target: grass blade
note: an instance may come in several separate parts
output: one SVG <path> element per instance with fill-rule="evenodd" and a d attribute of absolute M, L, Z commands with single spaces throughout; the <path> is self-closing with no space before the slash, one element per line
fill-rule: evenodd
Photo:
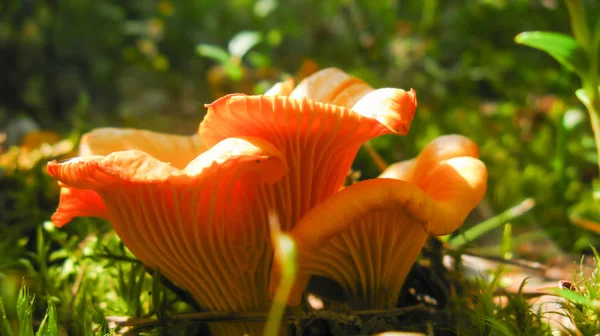
<path fill-rule="evenodd" d="M 32 311 L 33 307 L 34 299 L 35 301 L 34 295 L 31 295 L 27 286 L 23 283 L 19 292 L 17 300 L 17 311 L 19 323 L 19 336 L 34 336 L 33 331 Z"/>
<path fill-rule="evenodd" d="M 0 334 L 10 336 L 14 336 L 12 328 L 7 316 L 7 314 L 2 300 L 0 297 Z"/>
<path fill-rule="evenodd" d="M 479 238 L 482 235 L 494 229 L 499 227 L 507 222 L 524 214 L 530 210 L 535 206 L 535 200 L 528 198 L 515 206 L 493 217 L 478 224 L 459 235 L 453 238 L 449 242 L 449 244 L 455 247 L 460 247 Z"/>
<path fill-rule="evenodd" d="M 268 315 L 267 322 L 264 331 L 264 336 L 271 336 L 280 335 L 279 331 L 287 303 L 289 295 L 292 289 L 296 275 L 297 269 L 297 252 L 292 238 L 288 235 L 281 232 L 278 216 L 271 214 L 269 221 L 271 233 L 271 237 L 275 251 L 275 258 L 279 258 L 279 264 L 282 266 L 281 279 Z"/>
<path fill-rule="evenodd" d="M 45 315 L 35 336 L 51 336 L 58 335 L 58 326 L 56 314 L 56 308 L 52 300 L 48 299 L 48 307 Z"/>

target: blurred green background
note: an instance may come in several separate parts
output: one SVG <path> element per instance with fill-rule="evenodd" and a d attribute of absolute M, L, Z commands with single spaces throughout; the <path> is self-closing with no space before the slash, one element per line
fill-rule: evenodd
<path fill-rule="evenodd" d="M 569 33 L 569 18 L 563 3 L 555 0 L 339 1 L 141 1 L 79 0 L 47 1 L 3 1 L 0 7 L 0 123 L 8 137 L 3 146 L 18 145 L 24 129 L 37 128 L 66 135 L 104 126 L 123 126 L 184 133 L 194 132 L 204 113 L 203 105 L 228 92 L 259 93 L 285 74 L 298 75 L 317 67 L 337 66 L 377 87 L 415 88 L 420 104 L 409 136 L 401 138 L 388 137 L 376 140 L 373 146 L 390 162 L 415 155 L 428 141 L 439 134 L 458 133 L 471 137 L 481 146 L 482 156 L 489 169 L 488 215 L 506 208 L 527 197 L 536 199 L 537 211 L 521 220 L 538 223 L 566 249 L 585 249 L 595 236 L 577 233 L 568 220 L 570 211 L 581 211 L 600 221 L 591 200 L 591 181 L 597 177 L 596 158 L 587 115 L 572 94 L 581 83 L 546 54 L 515 44 L 514 36 L 525 30 L 546 30 Z M 363 152 L 356 165 L 364 177 L 374 177 L 378 171 Z M 600 7 L 597 1 L 586 1 L 588 16 L 597 19 Z M 224 53 L 234 50 L 234 60 L 219 62 L 219 52 Z M 218 54 L 213 58 L 199 55 L 198 45 L 205 55 Z"/>
<path fill-rule="evenodd" d="M 535 258 L 553 256 L 532 248 L 531 241 L 548 240 L 570 254 L 589 251 L 589 246 L 600 242 L 597 234 L 574 226 L 573 217 L 600 223 L 600 208 L 592 197 L 598 178 L 597 157 L 587 113 L 574 95 L 581 82 L 545 53 L 515 44 L 514 37 L 522 31 L 545 30 L 570 34 L 569 15 L 562 0 L 334 0 L 130 1 L 104 0 L 5 0 L 0 2 L 0 131 L 3 137 L 0 176 L 0 237 L 20 237 L 0 240 L 0 274 L 6 280 L 10 271 L 39 272 L 40 263 L 32 262 L 25 266 L 29 251 L 39 251 L 40 224 L 48 220 L 58 201 L 58 187 L 43 171 L 47 159 L 69 151 L 70 147 L 45 149 L 19 164 L 26 134 L 36 130 L 54 132 L 73 144 L 80 134 L 101 126 L 131 127 L 192 134 L 205 113 L 203 105 L 228 92 L 259 93 L 286 76 L 304 76 L 317 69 L 334 66 L 360 77 L 375 87 L 415 88 L 420 103 L 408 137 L 384 137 L 373 141 L 373 146 L 389 163 L 416 155 L 427 142 L 440 134 L 459 133 L 476 140 L 489 172 L 489 188 L 486 198 L 465 227 L 494 215 L 529 197 L 536 201 L 535 209 L 512 223 L 518 255 Z M 50 228 L 50 252 L 69 245 L 73 250 L 96 227 L 94 223 L 64 229 L 74 235 L 62 237 Z M 366 152 L 361 151 L 355 165 L 365 179 L 379 173 Z M 585 1 L 587 17 L 595 24 L 600 15 L 600 1 Z"/>

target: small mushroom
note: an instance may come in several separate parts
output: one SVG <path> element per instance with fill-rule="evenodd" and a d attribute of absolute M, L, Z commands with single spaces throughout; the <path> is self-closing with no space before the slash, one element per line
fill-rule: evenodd
<path fill-rule="evenodd" d="M 326 276 L 336 281 L 351 295 L 363 303 L 365 309 L 383 309 L 395 307 L 402 286 L 428 235 L 445 235 L 457 229 L 469 213 L 482 199 L 486 189 L 487 172 L 484 164 L 477 159 L 478 149 L 475 143 L 462 136 L 453 135 L 438 137 L 428 145 L 416 159 L 392 165 L 380 178 L 357 183 L 345 189 L 323 202 L 306 214 L 290 233 L 299 250 L 301 276 L 298 277 L 290 303 L 297 304 L 311 274 Z M 276 286 L 277 266 L 274 270 L 272 286 Z"/>

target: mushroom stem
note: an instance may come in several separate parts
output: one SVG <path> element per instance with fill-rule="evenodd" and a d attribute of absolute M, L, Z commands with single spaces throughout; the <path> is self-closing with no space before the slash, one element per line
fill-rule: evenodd
<path fill-rule="evenodd" d="M 385 171 L 388 167 L 386 163 L 383 159 L 372 146 L 370 142 L 368 141 L 363 144 L 363 146 L 381 172 Z"/>

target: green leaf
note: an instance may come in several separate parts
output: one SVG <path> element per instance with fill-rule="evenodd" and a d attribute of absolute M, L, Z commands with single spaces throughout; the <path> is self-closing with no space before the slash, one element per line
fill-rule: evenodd
<path fill-rule="evenodd" d="M 212 59 L 218 62 L 223 68 L 228 77 L 234 81 L 238 81 L 242 79 L 243 75 L 243 70 L 239 62 L 240 58 L 236 57 L 232 59 L 232 55 L 220 47 L 213 45 L 202 44 L 197 47 L 196 51 L 200 55 Z"/>
<path fill-rule="evenodd" d="M 41 323 L 36 336 L 51 336 L 58 335 L 58 326 L 56 314 L 56 308 L 53 302 L 49 298 L 48 303 L 48 308 L 45 316 Z"/>
<path fill-rule="evenodd" d="M 267 56 L 263 54 L 258 52 L 253 51 L 248 54 L 247 59 L 250 65 L 251 64 L 253 67 L 258 68 L 268 68 L 271 64 L 271 59 Z"/>
<path fill-rule="evenodd" d="M 244 72 L 242 67 L 238 64 L 232 62 L 228 62 L 228 63 L 223 64 L 223 69 L 224 67 L 225 72 L 229 78 L 235 81 L 239 81 L 243 78 Z"/>
<path fill-rule="evenodd" d="M 29 293 L 27 286 L 23 283 L 18 295 L 17 304 L 17 312 L 19 323 L 19 336 L 33 336 L 32 315 L 33 304 L 34 300 L 34 296 Z"/>
<path fill-rule="evenodd" d="M 522 32 L 514 38 L 517 43 L 541 50 L 546 52 L 569 70 L 575 72 L 581 77 L 587 76 L 588 62 L 584 49 L 573 37 L 559 33 L 549 32 Z"/>
<path fill-rule="evenodd" d="M 14 336 L 13 331 L 10 323 L 8 319 L 6 311 L 4 307 L 2 299 L 0 297 L 0 334 L 10 336 Z"/>
<path fill-rule="evenodd" d="M 278 1 L 276 0 L 259 0 L 255 2 L 254 7 L 254 14 L 259 17 L 263 18 L 269 15 L 272 11 L 276 9 L 278 5 Z"/>
<path fill-rule="evenodd" d="M 248 51 L 262 40 L 262 36 L 259 32 L 251 31 L 242 31 L 234 36 L 230 41 L 228 47 L 229 53 L 233 56 L 241 59 Z"/>
<path fill-rule="evenodd" d="M 565 289 L 559 288 L 550 288 L 549 291 L 555 295 L 562 297 L 575 304 L 580 304 L 590 309 L 595 310 L 600 309 L 600 301 L 595 300 L 591 300 L 587 298 L 583 295 L 579 293 Z"/>
<path fill-rule="evenodd" d="M 218 46 L 214 45 L 205 44 L 201 44 L 197 46 L 196 51 L 199 55 L 209 58 L 216 61 L 221 64 L 225 64 L 230 62 L 230 54 L 222 48 Z"/>

